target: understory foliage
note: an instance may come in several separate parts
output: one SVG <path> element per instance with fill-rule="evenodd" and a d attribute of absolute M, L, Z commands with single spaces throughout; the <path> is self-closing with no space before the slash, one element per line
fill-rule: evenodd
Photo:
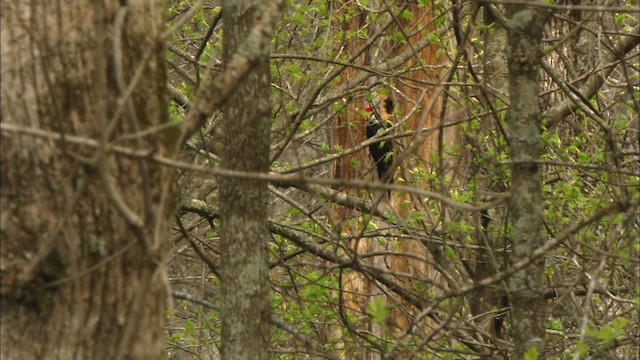
<path fill-rule="evenodd" d="M 520 265 L 510 259 L 512 245 L 520 234 L 513 234 L 507 205 L 511 183 L 511 160 L 506 115 L 510 108 L 504 48 L 498 41 L 505 21 L 502 6 L 472 1 L 418 2 L 290 0 L 272 41 L 271 60 L 272 88 L 270 240 L 269 244 L 272 316 L 271 351 L 272 359 L 346 358 L 445 359 L 486 357 L 511 358 L 508 278 L 514 266 L 544 265 L 545 289 L 536 289 L 547 305 L 545 354 L 528 353 L 527 357 L 629 359 L 638 357 L 639 233 L 638 191 L 640 166 L 639 107 L 638 14 L 636 1 L 582 2 L 575 9 L 560 0 L 537 4 L 551 10 L 542 41 L 541 136 L 544 148 L 537 164 L 543 170 L 544 244 Z M 219 357 L 221 287 L 219 278 L 220 250 L 217 177 L 205 170 L 220 168 L 221 114 L 216 113 L 186 145 L 181 159 L 198 166 L 180 172 L 178 183 L 181 203 L 170 240 L 176 245 L 170 266 L 174 306 L 168 314 L 168 351 L 171 359 L 211 359 Z M 205 73 L 222 71 L 221 2 L 170 1 L 167 17 L 170 26 L 180 24 L 170 41 L 166 59 L 170 68 L 171 122 L 183 119 Z M 393 124 L 383 141 L 394 141 L 398 168 L 393 186 L 378 183 L 362 127 L 363 107 L 388 98 L 402 104 L 387 114 Z M 440 103 L 439 121 L 431 124 L 408 120 L 421 118 L 436 97 Z M 424 48 L 412 48 L 415 34 L 430 41 L 431 59 L 416 59 Z M 376 61 L 360 61 L 353 56 L 356 47 Z M 431 75 L 417 86 L 414 79 L 427 72 Z M 341 134 L 355 138 L 347 148 Z M 353 176 L 336 177 L 347 168 Z M 336 129 L 335 118 L 348 120 Z M 394 201 L 385 199 L 388 189 Z"/>

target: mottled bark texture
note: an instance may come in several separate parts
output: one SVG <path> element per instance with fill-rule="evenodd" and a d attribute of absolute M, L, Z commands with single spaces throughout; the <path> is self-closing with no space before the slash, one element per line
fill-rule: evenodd
<path fill-rule="evenodd" d="M 145 129 L 166 123 L 164 50 L 159 39 L 165 24 L 165 2 L 157 0 L 136 1 L 125 7 L 118 1 L 2 1 L 1 15 L 2 67 L 2 123 L 11 127 L 2 130 L 1 256 L 1 359 L 162 359 L 165 344 L 164 317 L 168 299 L 168 285 L 163 261 L 169 250 L 165 238 L 172 207 L 171 172 L 141 159 L 126 158 L 109 152 L 109 146 L 117 141 L 118 145 L 165 154 L 165 143 L 156 140 L 159 136 L 126 137 Z M 23 134 L 25 129 L 39 129 L 40 136 Z"/>
<path fill-rule="evenodd" d="M 267 220 L 268 210 L 268 183 L 260 180 L 222 178 L 220 182 L 220 197 L 222 258 L 221 288 L 223 289 L 221 314 L 222 322 L 222 353 L 224 359 L 268 359 L 270 314 L 268 257 L 267 246 L 270 238 Z M 279 6 L 273 7 L 259 1 L 225 1 L 223 5 L 224 43 L 224 60 L 227 67 L 239 55 L 253 58 L 252 69 L 223 105 L 224 122 L 223 127 L 225 142 L 222 148 L 222 166 L 227 169 L 263 173 L 269 171 L 269 160 L 271 113 L 270 96 L 270 72 L 268 48 L 250 48 L 243 44 L 252 30 L 265 20 L 263 12 L 269 9 L 275 12 L 279 11 Z M 252 55 L 238 53 L 238 49 L 250 51 Z"/>
<path fill-rule="evenodd" d="M 489 7 L 493 5 L 484 5 L 483 10 L 483 40 L 485 50 L 483 54 L 484 87 L 480 88 L 481 98 L 489 114 L 481 118 L 484 125 L 480 129 L 486 137 L 491 137 L 491 129 L 498 129 L 500 125 L 500 109 L 504 107 L 508 100 L 509 85 L 507 59 L 504 49 L 507 45 L 507 29 L 494 17 L 494 12 L 501 12 L 503 7 L 494 7 L 493 12 Z M 478 243 L 479 247 L 475 251 L 475 271 L 472 278 L 477 282 L 489 277 L 500 271 L 504 270 L 504 244 L 499 235 L 495 230 L 497 223 L 490 227 L 492 219 L 501 219 L 504 215 L 501 209 L 497 208 L 480 214 Z M 502 284 L 498 284 L 481 288 L 469 295 L 470 310 L 482 323 L 482 328 L 488 330 L 494 338 L 500 338 L 504 335 L 503 331 L 505 316 L 503 300 L 504 292 Z M 482 191 L 498 193 L 504 191 L 501 181 L 495 179 L 503 177 L 490 171 L 480 177 L 478 186 Z M 490 145 L 483 145 L 482 153 L 490 151 Z M 492 316 L 483 316 L 495 309 L 499 311 Z"/>
<path fill-rule="evenodd" d="M 541 53 L 541 40 L 547 13 L 541 8 L 530 8 L 522 6 L 507 6 L 507 15 L 509 20 L 507 55 L 509 71 L 510 107 L 507 117 L 509 142 L 512 164 L 511 198 L 509 204 L 512 225 L 511 234 L 512 253 L 509 262 L 515 263 L 531 255 L 534 250 L 542 245 L 544 240 L 543 224 L 542 173 L 539 165 L 535 163 L 542 153 L 541 130 L 541 109 L 539 97 L 540 80 L 539 76 Z M 514 358 L 521 359 L 526 351 L 543 354 L 545 325 L 544 280 L 543 274 L 544 260 L 540 259 L 524 270 L 516 273 L 509 280 L 509 294 L 512 311 L 511 333 L 515 347 Z"/>

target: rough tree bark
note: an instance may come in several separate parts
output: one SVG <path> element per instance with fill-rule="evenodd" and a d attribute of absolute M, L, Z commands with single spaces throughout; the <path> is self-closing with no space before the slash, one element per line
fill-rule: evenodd
<path fill-rule="evenodd" d="M 1 10 L 2 68 L 1 236 L 2 274 L 1 359 L 160 359 L 164 352 L 164 314 L 169 296 L 164 261 L 169 245 L 165 240 L 172 208 L 171 191 L 172 172 L 146 161 L 146 157 L 126 158 L 110 151 L 113 143 L 145 153 L 152 151 L 167 156 L 168 141 L 161 141 L 161 131 L 148 136 L 139 135 L 140 131 L 166 123 L 164 49 L 160 41 L 165 24 L 165 2 L 158 0 L 139 1 L 128 4 L 113 0 L 92 1 L 77 0 L 60 2 L 40 1 L 3 1 Z"/>
<path fill-rule="evenodd" d="M 220 183 L 221 241 L 222 254 L 221 288 L 226 290 L 222 297 L 222 354 L 224 359 L 269 359 L 269 326 L 270 322 L 269 273 L 267 248 L 270 236 L 267 220 L 268 210 L 268 182 L 257 180 L 223 178 Z M 271 115 L 270 92 L 270 72 L 268 46 L 248 50 L 259 54 L 252 62 L 253 68 L 223 105 L 224 122 L 223 127 L 225 143 L 222 148 L 222 166 L 227 169 L 254 172 L 268 172 L 269 166 Z M 224 59 L 226 66 L 238 55 L 239 51 L 251 32 L 261 22 L 265 22 L 264 15 L 267 11 L 279 12 L 282 1 L 266 2 L 277 6 L 270 6 L 255 0 L 251 1 L 224 1 L 223 8 L 224 40 Z"/>
<path fill-rule="evenodd" d="M 375 68 L 409 50 L 412 54 L 390 71 L 400 71 L 396 68 L 415 69 L 404 80 L 384 79 L 388 84 L 382 85 L 384 80 L 374 76 L 363 81 L 358 79 L 359 73 L 355 68 L 347 68 L 341 75 L 345 80 L 343 85 L 367 83 L 373 87 L 374 100 L 367 100 L 359 92 L 346 106 L 346 111 L 336 116 L 332 125 L 334 143 L 345 149 L 350 149 L 366 140 L 364 125 L 353 127 L 348 124 L 361 123 L 362 109 L 368 106 L 376 107 L 379 116 L 394 123 L 411 112 L 416 103 L 420 104 L 423 110 L 412 115 L 407 122 L 408 128 L 415 129 L 432 126 L 438 122 L 441 105 L 441 100 L 432 101 L 438 92 L 434 89 L 425 89 L 424 82 L 439 82 L 441 73 L 429 67 L 438 63 L 435 46 L 415 46 L 425 38 L 425 33 L 434 31 L 432 10 L 397 0 L 394 4 L 393 16 L 382 11 L 376 23 L 366 26 L 367 11 L 362 9 L 352 15 L 351 21 L 343 23 L 343 31 L 358 31 L 364 29 L 368 31 L 367 38 L 354 37 L 347 40 L 347 45 L 340 43 L 350 55 L 354 64 Z M 358 321 L 344 324 L 355 334 L 364 329 L 373 335 L 382 338 L 392 332 L 399 333 L 411 325 L 411 319 L 405 315 L 413 311 L 397 307 L 389 314 L 388 324 L 394 324 L 393 328 L 386 330 L 366 316 L 369 304 L 376 302 L 397 303 L 383 295 L 386 290 L 382 285 L 356 272 L 348 272 L 342 279 L 343 287 L 344 309 L 358 309 L 344 312 L 354 316 Z M 417 240 L 404 239 L 396 243 L 394 238 L 386 237 L 371 242 L 362 237 L 351 240 L 352 256 L 357 257 L 368 253 L 396 251 L 400 253 L 420 254 L 428 258 L 427 249 Z M 350 179 L 364 177 L 378 181 L 368 150 L 345 156 L 336 161 L 333 174 L 334 178 Z M 427 277 L 431 270 L 423 259 L 389 255 L 368 258 L 366 262 L 381 269 L 387 268 L 399 273 L 410 274 L 418 278 Z M 346 236 L 361 234 L 362 222 L 355 222 L 354 228 L 348 225 L 350 219 L 360 217 L 353 209 L 340 208 L 331 210 L 330 217 Z M 411 202 L 410 195 L 391 192 L 388 201 L 383 196 L 384 209 L 392 209 L 400 217 L 407 217 L 412 208 L 405 205 Z M 438 145 L 438 135 L 431 136 L 416 136 L 411 139 L 416 155 L 426 160 Z M 357 357 L 368 360 L 382 360 L 384 351 L 375 348 L 375 343 L 370 346 L 358 348 L 356 353 L 341 356 L 350 359 Z M 403 31 L 409 40 L 405 43 L 374 37 L 386 33 L 398 33 Z M 407 159 L 401 158 L 396 145 L 395 159 L 401 159 L 393 176 L 395 180 L 408 175 L 403 171 Z M 370 1 L 369 6 L 373 9 L 385 9 L 392 4 L 382 1 Z M 399 18 L 399 7 L 416 14 L 409 19 Z M 384 105 L 386 100 L 391 100 L 399 115 L 388 112 Z M 340 10 L 345 13 L 356 7 L 356 2 L 345 2 Z M 373 200 L 379 200 L 385 192 L 377 190 L 371 194 Z M 410 280 L 398 276 L 397 281 L 411 288 Z M 360 168 L 353 166 L 354 161 L 365 165 Z M 374 92 L 383 89 L 388 92 L 384 95 Z M 447 132 L 446 140 L 451 142 L 451 132 Z M 389 88 L 389 84 L 393 85 L 398 93 Z M 420 60 L 427 66 L 419 66 Z"/>
<path fill-rule="evenodd" d="M 482 9 L 483 19 L 483 35 L 484 49 L 483 54 L 484 86 L 480 88 L 481 100 L 489 114 L 482 118 L 483 125 L 482 129 L 484 136 L 489 137 L 492 132 L 492 128 L 499 126 L 500 118 L 500 109 L 508 102 L 508 91 L 509 87 L 508 76 L 507 56 L 503 50 L 507 45 L 507 31 L 494 15 L 494 12 L 502 11 L 502 7 L 495 7 L 486 3 Z M 504 216 L 499 209 L 492 209 L 486 213 L 480 214 L 478 243 L 479 247 L 475 252 L 476 259 L 473 277 L 475 281 L 480 281 L 502 270 L 504 255 L 497 250 L 503 246 L 496 231 L 490 230 L 492 219 L 500 219 Z M 503 336 L 503 326 L 505 314 L 503 310 L 506 304 L 503 300 L 504 292 L 501 285 L 483 287 L 472 293 L 469 299 L 471 312 L 496 339 Z M 494 172 L 481 175 L 479 188 L 487 192 L 503 192 L 501 180 L 495 180 L 500 177 Z M 495 310 L 499 310 L 492 316 L 482 316 L 488 314 Z M 489 149 L 483 148 L 483 153 Z"/>
<path fill-rule="evenodd" d="M 508 29 L 507 59 L 509 68 L 510 108 L 507 115 L 508 131 L 512 165 L 511 197 L 509 203 L 512 226 L 511 234 L 512 252 L 509 261 L 514 263 L 528 257 L 544 243 L 542 184 L 542 172 L 539 165 L 535 163 L 539 158 L 543 148 L 541 138 L 541 109 L 539 97 L 540 82 L 539 76 L 541 53 L 541 40 L 547 13 L 544 9 L 512 5 L 507 7 Z M 543 263 L 543 259 L 535 262 L 528 268 L 513 275 L 508 282 L 510 302 L 512 307 L 512 335 L 515 348 L 514 358 L 524 358 L 525 352 L 543 354 L 546 316 L 545 316 Z"/>

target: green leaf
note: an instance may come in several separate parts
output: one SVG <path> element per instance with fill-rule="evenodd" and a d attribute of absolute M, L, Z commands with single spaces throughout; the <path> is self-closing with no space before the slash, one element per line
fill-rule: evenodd
<path fill-rule="evenodd" d="M 539 354 L 537 349 L 535 346 L 531 346 L 525 353 L 524 356 L 524 360 L 536 360 L 539 358 Z"/>
<path fill-rule="evenodd" d="M 409 10 L 405 10 L 401 13 L 400 17 L 404 20 L 409 20 L 413 17 L 413 13 Z"/>
<path fill-rule="evenodd" d="M 386 305 L 383 299 L 379 298 L 374 298 L 368 305 L 367 314 L 371 316 L 374 322 L 380 324 L 386 324 L 386 320 L 389 315 L 389 310 Z"/>
<path fill-rule="evenodd" d="M 194 324 L 193 322 L 189 320 L 185 320 L 184 324 L 185 332 L 186 333 L 191 333 L 191 334 L 195 333 L 196 329 Z"/>

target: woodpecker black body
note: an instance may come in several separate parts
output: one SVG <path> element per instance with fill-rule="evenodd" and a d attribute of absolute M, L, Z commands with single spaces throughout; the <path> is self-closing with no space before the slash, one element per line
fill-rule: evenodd
<path fill-rule="evenodd" d="M 393 140 L 386 140 L 375 142 L 369 145 L 369 151 L 375 163 L 378 175 L 378 180 L 386 182 L 393 182 L 393 175 L 391 172 L 393 161 Z M 364 109 L 366 113 L 371 114 L 369 118 L 365 120 L 367 138 L 372 138 L 382 130 L 389 127 L 380 121 L 376 113 L 369 107 Z"/>

